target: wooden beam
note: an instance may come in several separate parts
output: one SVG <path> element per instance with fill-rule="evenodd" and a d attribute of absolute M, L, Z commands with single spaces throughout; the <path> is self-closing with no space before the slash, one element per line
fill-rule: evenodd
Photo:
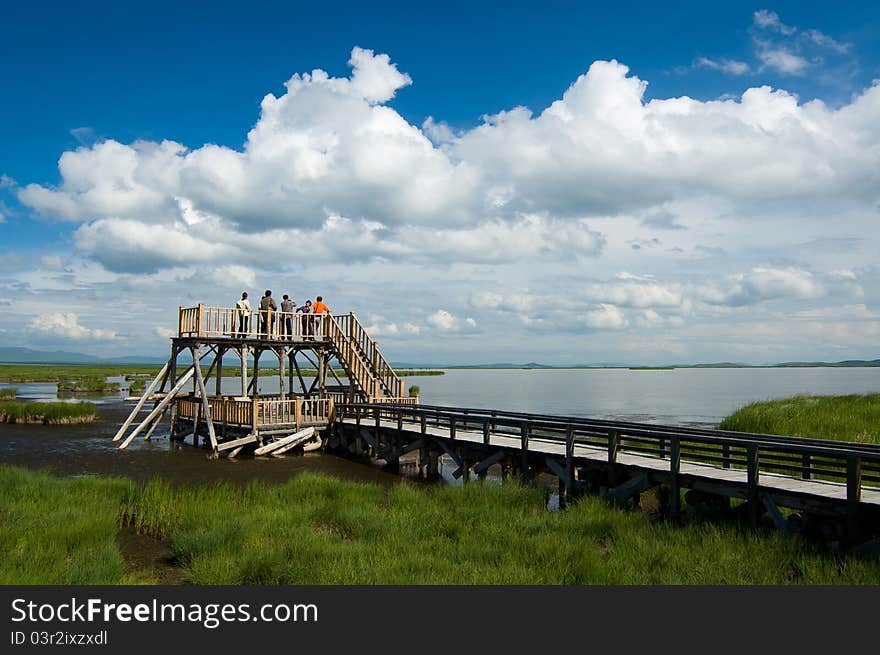
<path fill-rule="evenodd" d="M 125 449 L 139 432 L 146 428 L 146 424 L 153 420 L 171 401 L 185 384 L 193 377 L 194 371 L 194 367 L 191 366 L 167 395 L 117 448 L 120 449 Z"/>
<path fill-rule="evenodd" d="M 126 420 L 113 438 L 113 443 L 122 438 L 135 417 L 139 412 L 150 396 L 164 374 L 166 374 L 170 366 L 170 359 L 164 366 L 146 389 L 138 402 Z"/>
<path fill-rule="evenodd" d="M 149 441 L 153 433 L 164 417 L 171 405 L 165 407 L 161 414 L 155 419 L 152 425 L 144 437 L 144 441 Z"/>
<path fill-rule="evenodd" d="M 777 528 L 782 532 L 785 537 L 791 537 L 791 530 L 778 508 L 771 494 L 767 493 L 761 493 L 761 500 L 771 516 Z"/>
<path fill-rule="evenodd" d="M 634 496 L 648 489 L 652 486 L 647 474 L 642 474 L 634 477 L 620 485 L 609 490 L 606 495 L 606 498 L 625 500 Z"/>
<path fill-rule="evenodd" d="M 314 428 L 307 428 L 313 430 L 312 434 L 307 434 L 293 440 L 279 448 L 272 451 L 269 455 L 275 456 L 280 455 L 290 450 L 295 447 L 305 443 L 314 439 L 318 436 Z M 304 430 L 300 432 L 307 432 Z"/>
<path fill-rule="evenodd" d="M 199 360 L 200 358 L 194 350 L 193 358 L 197 383 L 199 386 L 202 398 L 202 404 L 206 424 L 213 452 L 217 453 L 217 441 L 213 422 L 210 410 L 210 405 L 207 397 L 204 380 L 202 376 L 201 368 Z"/>
<path fill-rule="evenodd" d="M 444 439 L 440 438 L 435 440 L 436 443 L 440 445 L 440 446 L 448 456 L 450 456 L 459 468 L 462 464 L 462 458 L 452 449 L 446 444 Z"/>
<path fill-rule="evenodd" d="M 501 460 L 505 456 L 505 452 L 500 450 L 485 458 L 474 465 L 472 469 L 474 473 L 478 475 L 485 471 L 490 467 Z"/>
<path fill-rule="evenodd" d="M 221 451 L 233 449 L 256 442 L 258 438 L 255 434 L 250 434 L 246 436 L 238 439 L 223 442 L 218 445 L 218 451 Z"/>
<path fill-rule="evenodd" d="M 254 451 L 254 455 L 261 455 L 268 454 L 293 442 L 299 442 L 304 441 L 314 436 L 315 430 L 312 426 L 294 433 L 288 436 L 261 447 Z"/>

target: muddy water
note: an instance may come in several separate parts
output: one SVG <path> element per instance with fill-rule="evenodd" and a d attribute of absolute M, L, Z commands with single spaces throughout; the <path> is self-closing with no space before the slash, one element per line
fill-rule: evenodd
<path fill-rule="evenodd" d="M 388 485 L 400 481 L 400 476 L 386 472 L 375 466 L 319 452 L 273 458 L 240 457 L 233 460 L 226 459 L 212 460 L 205 450 L 170 442 L 167 427 L 157 429 L 148 443 L 137 437 L 126 450 L 118 451 L 111 439 L 131 408 L 118 400 L 105 400 L 98 407 L 99 418 L 95 423 L 75 426 L 0 425 L 0 463 L 47 470 L 63 476 L 111 475 L 143 480 L 158 476 L 175 483 L 210 482 L 220 480 L 244 483 L 255 480 L 279 484 L 304 471 L 322 473 L 349 480 L 377 483 Z"/>

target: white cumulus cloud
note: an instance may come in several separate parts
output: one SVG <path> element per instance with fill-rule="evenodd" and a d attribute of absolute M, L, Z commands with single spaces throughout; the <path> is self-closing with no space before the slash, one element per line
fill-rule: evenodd
<path fill-rule="evenodd" d="M 72 312 L 44 313 L 34 318 L 29 325 L 30 329 L 39 335 L 79 341 L 87 339 L 106 340 L 116 339 L 116 333 L 111 330 L 89 328 L 80 324 L 77 314 Z"/>

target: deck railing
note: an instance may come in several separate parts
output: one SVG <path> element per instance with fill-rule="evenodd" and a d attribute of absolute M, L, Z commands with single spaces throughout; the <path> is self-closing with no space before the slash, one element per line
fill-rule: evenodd
<path fill-rule="evenodd" d="M 320 315 L 270 310 L 255 310 L 247 311 L 226 307 L 213 307 L 200 304 L 195 307 L 179 308 L 179 337 L 194 337 L 242 339 L 313 340 L 330 341 L 339 354 L 343 364 L 366 398 L 389 397 L 404 397 L 404 384 L 379 349 L 378 342 L 371 338 L 354 313 L 339 315 L 324 314 Z"/>
<path fill-rule="evenodd" d="M 240 400 L 229 397 L 208 397 L 208 403 L 212 420 L 217 425 L 221 424 L 258 429 L 279 425 L 318 425 L 330 423 L 335 417 L 335 404 L 333 398 L 311 399 L 297 398 L 293 399 L 267 398 Z M 179 418 L 194 420 L 204 420 L 204 416 L 201 398 L 189 397 L 177 400 L 177 410 Z"/>
<path fill-rule="evenodd" d="M 272 310 L 255 310 L 247 311 L 224 307 L 212 307 L 201 304 L 190 308 L 179 307 L 179 337 L 239 338 L 253 338 L 302 340 L 306 339 L 323 338 L 323 332 L 321 328 L 322 315 L 310 314 Z"/>
<path fill-rule="evenodd" d="M 328 423 L 334 419 L 334 408 L 335 404 L 332 398 L 312 399 L 297 398 L 281 400 L 269 399 L 260 399 L 255 402 L 256 414 L 256 427 L 262 427 L 287 424 L 310 425 Z"/>

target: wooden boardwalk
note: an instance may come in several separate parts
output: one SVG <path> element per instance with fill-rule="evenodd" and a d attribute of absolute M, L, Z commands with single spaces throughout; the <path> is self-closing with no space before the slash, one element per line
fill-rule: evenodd
<path fill-rule="evenodd" d="M 337 427 L 331 445 L 391 461 L 417 450 L 424 475 L 430 478 L 439 456 L 446 455 L 456 463 L 455 477 L 483 476 L 490 466 L 501 465 L 503 475 L 517 475 L 526 480 L 541 472 L 557 476 L 561 495 L 578 492 L 586 485 L 613 499 L 635 499 L 646 490 L 663 484 L 670 488 L 670 513 L 680 514 L 680 490 L 693 490 L 707 496 L 744 499 L 752 521 L 767 512 L 784 532 L 791 528 L 780 507 L 839 524 L 841 531 L 853 541 L 880 530 L 880 447 L 868 444 L 706 430 L 701 429 L 508 412 L 470 408 L 350 404 L 337 407 Z"/>

